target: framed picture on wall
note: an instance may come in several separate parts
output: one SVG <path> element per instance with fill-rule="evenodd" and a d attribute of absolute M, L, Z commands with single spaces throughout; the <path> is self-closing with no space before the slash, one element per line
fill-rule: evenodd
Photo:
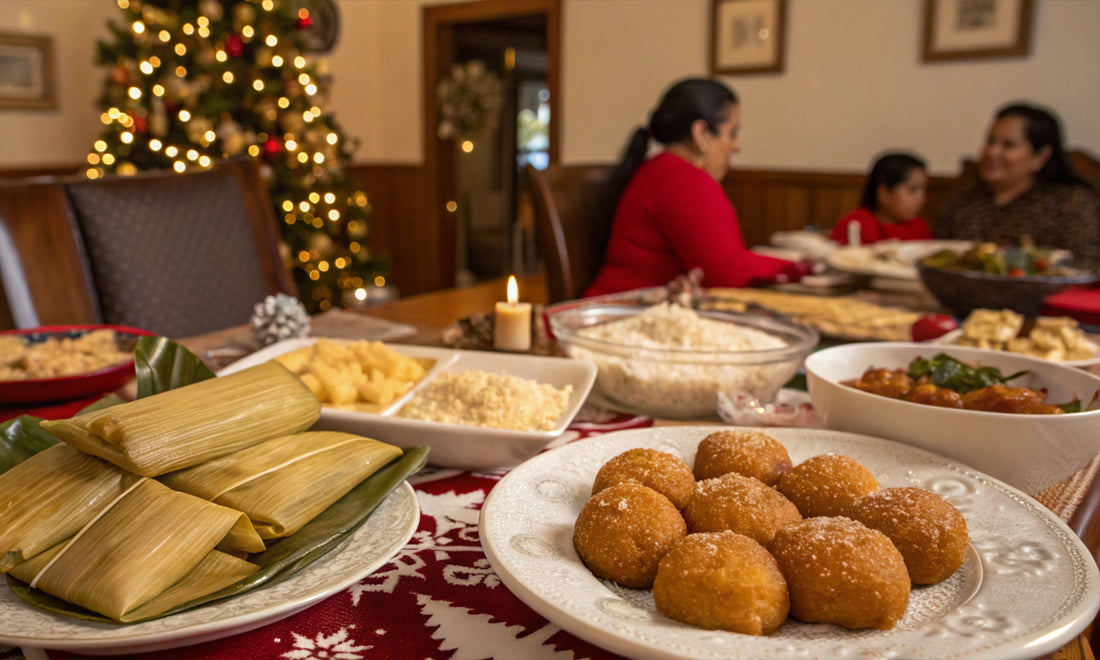
<path fill-rule="evenodd" d="M 53 37 L 0 32 L 0 109 L 53 109 L 57 107 L 53 70 Z"/>
<path fill-rule="evenodd" d="M 924 0 L 922 60 L 929 61 L 1001 57 L 1020 57 L 1029 54 L 1031 26 L 1034 8 L 1032 0 Z"/>
<path fill-rule="evenodd" d="M 784 61 L 786 0 L 711 0 L 710 61 L 710 73 L 715 74 L 735 74 L 783 71 Z"/>

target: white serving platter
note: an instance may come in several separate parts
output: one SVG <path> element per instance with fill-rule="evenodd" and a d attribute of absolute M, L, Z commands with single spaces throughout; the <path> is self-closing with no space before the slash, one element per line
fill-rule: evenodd
<path fill-rule="evenodd" d="M 668 619 L 656 611 L 650 590 L 623 588 L 592 575 L 578 558 L 572 540 L 575 518 L 590 495 L 594 475 L 607 460 L 630 448 L 645 447 L 670 452 L 692 464 L 698 442 L 716 427 L 678 426 L 623 431 L 577 441 L 538 455 L 507 474 L 490 493 L 480 513 L 480 539 L 494 571 L 514 594 L 550 621 L 597 646 L 628 657 L 691 660 L 707 659 L 904 658 L 981 658 L 1016 659 L 1040 657 L 1063 646 L 1089 624 L 1100 605 L 1100 574 L 1090 552 L 1061 519 L 1023 492 L 947 458 L 900 443 L 862 435 L 826 430 L 759 428 L 785 445 L 794 463 L 827 451 L 851 456 L 869 468 L 883 486 L 919 486 L 944 496 L 965 515 L 971 542 L 964 564 L 953 576 L 939 584 L 913 588 L 905 617 L 891 630 L 849 630 L 826 624 L 805 624 L 789 619 L 772 636 L 760 637 L 697 628 Z"/>
<path fill-rule="evenodd" d="M 595 366 L 589 362 L 575 359 L 397 344 L 388 344 L 394 350 L 409 357 L 434 359 L 435 363 L 424 379 L 408 393 L 379 413 L 358 412 L 322 406 L 321 417 L 313 428 L 354 433 L 399 446 L 426 446 L 430 448 L 428 461 L 436 466 L 473 470 L 495 469 L 513 467 L 542 450 L 552 441 L 562 435 L 589 395 L 596 376 Z M 527 378 L 558 387 L 572 386 L 568 403 L 553 429 L 545 431 L 519 431 L 407 419 L 396 416 L 400 408 L 439 373 L 477 370 Z M 269 360 L 280 354 L 314 343 L 318 338 L 299 338 L 275 343 L 228 366 L 219 373 L 226 374 Z"/>
<path fill-rule="evenodd" d="M 134 624 L 120 625 L 60 616 L 26 603 L 5 586 L 0 589 L 0 644 L 35 649 L 56 649 L 109 657 L 189 646 L 246 632 L 288 617 L 321 601 L 371 574 L 395 556 L 413 535 L 420 521 L 420 511 L 415 491 L 406 481 L 393 491 L 344 545 L 285 580 L 229 598 L 159 619 Z"/>

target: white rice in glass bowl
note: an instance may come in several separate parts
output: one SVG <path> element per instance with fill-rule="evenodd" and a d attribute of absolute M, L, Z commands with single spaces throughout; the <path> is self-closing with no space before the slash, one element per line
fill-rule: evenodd
<path fill-rule="evenodd" d="M 817 344 L 818 335 L 813 329 L 781 319 L 759 315 L 716 311 L 700 312 L 674 304 L 662 303 L 653 306 L 595 305 L 566 309 L 549 315 L 551 331 L 567 356 L 593 361 L 598 371 L 596 387 L 602 396 L 626 410 L 665 418 L 707 418 L 715 416 L 718 391 L 747 394 L 763 402 L 771 401 L 781 386 L 794 375 L 806 354 Z"/>

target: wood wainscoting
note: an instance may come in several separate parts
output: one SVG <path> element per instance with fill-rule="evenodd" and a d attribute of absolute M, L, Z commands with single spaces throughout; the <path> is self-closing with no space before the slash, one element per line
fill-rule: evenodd
<path fill-rule="evenodd" d="M 367 193 L 372 205 L 370 249 L 389 255 L 391 262 L 390 281 L 405 295 L 435 290 L 449 285 L 439 282 L 431 255 L 440 250 L 454 249 L 454 237 L 444 236 L 441 227 L 430 226 L 425 189 L 428 173 L 421 165 L 363 165 L 350 166 L 349 170 Z M 772 233 L 782 230 L 799 230 L 811 225 L 827 232 L 840 217 L 857 207 L 866 174 L 790 170 L 732 169 L 723 182 L 723 186 L 737 209 L 746 245 L 766 245 Z M 928 185 L 928 198 L 923 215 L 932 224 L 946 198 L 959 183 L 958 177 L 931 176 Z M 437 247 L 426 251 L 425 245 Z"/>
<path fill-rule="evenodd" d="M 748 169 L 732 169 L 723 181 L 723 186 L 737 210 L 745 242 L 749 246 L 766 245 L 774 232 L 796 230 L 813 227 L 827 233 L 842 216 L 858 207 L 865 178 L 865 173 L 832 173 L 808 171 Z M 943 204 L 960 181 L 957 177 L 930 176 L 928 184 L 926 204 L 922 215 L 934 228 L 934 220 Z"/>
<path fill-rule="evenodd" d="M 443 228 L 432 222 L 425 193 L 428 173 L 422 164 L 354 164 L 347 169 L 367 194 L 371 205 L 369 247 L 375 254 L 387 256 L 390 266 L 389 282 L 405 296 L 449 287 L 450 283 L 439 281 L 437 256 L 442 250 L 454 250 L 454 236 L 444 236 Z M 738 210 L 746 245 L 765 245 L 774 231 L 802 229 L 810 225 L 827 232 L 843 214 L 857 207 L 865 174 L 794 170 L 732 169 L 722 184 Z M 928 186 L 928 201 L 923 215 L 931 223 L 959 179 L 955 177 L 932 176 Z M 0 168 L 0 179 L 76 172 L 81 165 L 66 166 L 20 167 Z"/>

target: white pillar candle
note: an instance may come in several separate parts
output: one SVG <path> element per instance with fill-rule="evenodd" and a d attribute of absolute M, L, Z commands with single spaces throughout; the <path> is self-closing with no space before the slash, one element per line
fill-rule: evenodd
<path fill-rule="evenodd" d="M 507 288 L 507 301 L 495 303 L 494 336 L 494 347 L 500 350 L 517 351 L 529 351 L 531 344 L 531 303 L 518 302 L 518 287 L 514 275 L 509 277 Z"/>
<path fill-rule="evenodd" d="M 857 222 L 850 222 L 847 227 L 847 238 L 849 246 L 857 247 L 861 246 L 861 225 Z"/>

